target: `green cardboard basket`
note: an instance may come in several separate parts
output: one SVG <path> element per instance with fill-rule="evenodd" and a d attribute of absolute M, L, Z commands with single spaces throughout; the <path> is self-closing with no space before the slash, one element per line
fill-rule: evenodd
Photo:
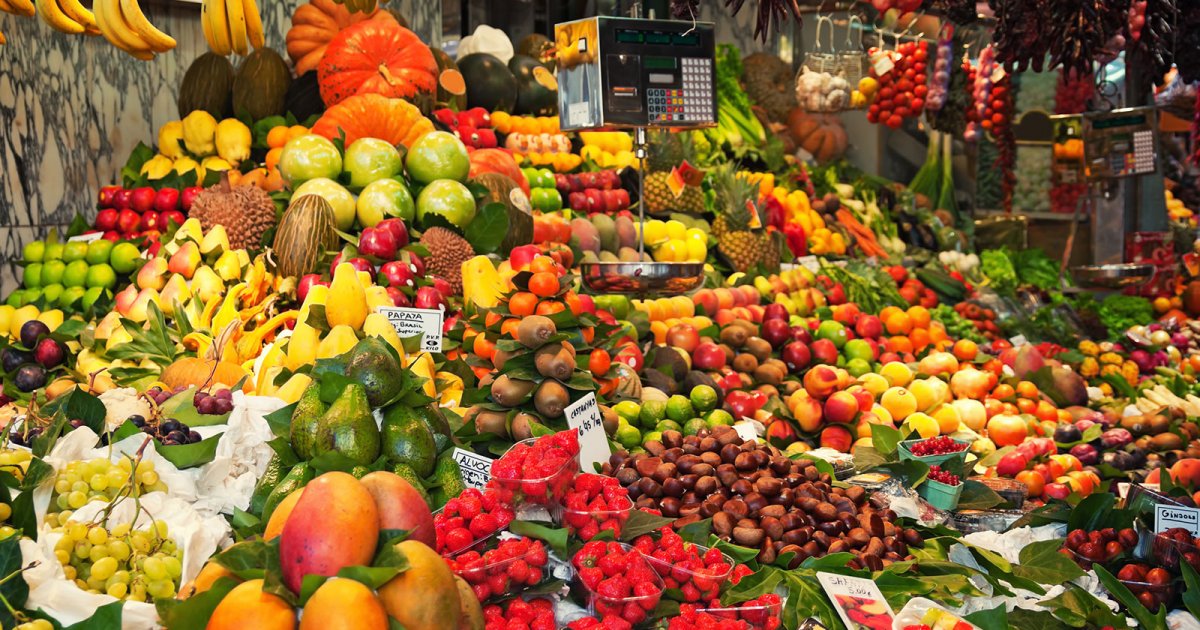
<path fill-rule="evenodd" d="M 925 440 L 923 439 L 913 439 L 899 442 L 898 452 L 901 461 L 910 460 L 920 461 L 931 467 L 936 465 L 961 477 L 966 477 L 966 458 L 969 451 L 970 443 L 965 441 L 953 440 L 956 444 L 967 446 L 962 451 L 939 455 L 920 456 L 914 455 L 911 451 L 912 446 Z"/>
<path fill-rule="evenodd" d="M 962 482 L 955 486 L 948 485 L 931 479 L 926 479 L 917 489 L 919 495 L 935 508 L 948 511 L 954 510 L 957 506 L 964 487 Z"/>

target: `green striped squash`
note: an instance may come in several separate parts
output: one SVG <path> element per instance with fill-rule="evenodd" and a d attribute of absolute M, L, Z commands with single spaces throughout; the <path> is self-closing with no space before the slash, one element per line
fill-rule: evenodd
<path fill-rule="evenodd" d="M 277 229 L 273 244 L 273 251 L 278 275 L 299 277 L 315 271 L 322 255 L 337 246 L 338 236 L 336 232 L 333 209 L 325 199 L 316 195 L 308 194 L 292 199 Z"/>

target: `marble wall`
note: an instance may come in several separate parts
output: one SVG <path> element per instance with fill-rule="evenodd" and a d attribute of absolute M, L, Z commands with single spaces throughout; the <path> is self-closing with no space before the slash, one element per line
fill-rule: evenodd
<path fill-rule="evenodd" d="M 20 259 L 24 243 L 42 237 L 51 227 L 67 225 L 78 212 L 91 217 L 98 188 L 117 181 L 121 167 L 137 142 L 152 143 L 158 126 L 177 117 L 176 90 L 191 60 L 207 49 L 199 25 L 199 3 L 177 2 L 144 2 L 144 9 L 151 21 L 177 39 L 178 48 L 150 62 L 137 61 L 114 48 L 100 37 L 69 36 L 52 30 L 40 20 L 0 13 L 0 28 L 9 42 L 0 48 L 0 297 L 16 288 L 20 270 L 13 263 Z M 282 51 L 292 11 L 303 0 L 259 0 L 268 45 Z M 440 4 L 426 0 L 392 0 L 424 40 L 440 34 Z"/>

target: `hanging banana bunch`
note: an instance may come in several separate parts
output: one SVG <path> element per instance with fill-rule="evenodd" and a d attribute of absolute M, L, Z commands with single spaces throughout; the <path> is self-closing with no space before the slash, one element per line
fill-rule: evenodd
<path fill-rule="evenodd" d="M 37 14 L 37 8 L 31 0 L 0 0 L 0 12 L 26 17 L 31 17 Z M 2 32 L 0 32 L 0 45 L 6 44 L 6 39 Z"/>
<path fill-rule="evenodd" d="M 256 49 L 264 46 L 263 26 L 255 0 L 203 0 L 201 12 L 201 22 L 204 35 L 210 49 L 219 55 L 226 56 L 233 53 L 244 56 L 250 52 L 251 47 Z"/>
<path fill-rule="evenodd" d="M 176 41 L 149 22 L 136 0 L 93 0 L 93 8 L 95 21 L 101 35 L 115 47 L 138 59 L 151 61 L 157 54 L 169 51 L 176 46 Z M 50 0 L 38 0 L 39 4 Z"/>

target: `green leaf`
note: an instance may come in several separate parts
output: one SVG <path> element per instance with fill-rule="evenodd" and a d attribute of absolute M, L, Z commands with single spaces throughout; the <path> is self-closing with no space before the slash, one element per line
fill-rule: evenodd
<path fill-rule="evenodd" d="M 307 574 L 303 576 L 298 600 L 300 606 L 305 605 L 315 592 L 329 579 L 329 577 L 313 574 Z"/>
<path fill-rule="evenodd" d="M 804 560 L 800 565 L 802 568 L 809 569 L 816 571 L 823 571 L 841 569 L 846 568 L 849 562 L 855 558 L 854 554 L 847 552 L 841 552 L 819 557 L 810 557 Z"/>
<path fill-rule="evenodd" d="M 510 524 L 509 529 L 512 533 L 544 541 L 559 558 L 569 558 L 568 547 L 568 530 L 564 528 L 555 528 L 548 525 L 531 521 L 515 520 Z M 632 521 L 632 514 L 629 520 Z"/>
<path fill-rule="evenodd" d="M 1122 627 L 1126 624 L 1123 618 L 1113 613 L 1110 609 L 1091 594 L 1074 584 L 1068 583 L 1064 592 L 1056 597 L 1040 602 L 1040 604 L 1050 610 L 1056 618 L 1073 627 L 1081 628 L 1086 626 L 1097 627 L 1109 626 Z"/>
<path fill-rule="evenodd" d="M 916 460 L 906 460 L 886 463 L 876 466 L 869 471 L 874 472 L 882 472 L 887 473 L 900 480 L 908 487 L 915 487 L 924 482 L 929 470 L 929 466 L 923 462 Z"/>
<path fill-rule="evenodd" d="M 871 424 L 871 435 L 872 447 L 881 455 L 885 457 L 889 457 L 896 453 L 899 442 L 903 440 L 903 436 L 899 430 L 889 426 L 878 424 Z"/>
<path fill-rule="evenodd" d="M 1198 619 L 1200 619 L 1200 574 L 1187 562 L 1180 562 L 1180 567 L 1182 570 L 1185 587 L 1182 591 L 1182 600 L 1186 608 Z"/>
<path fill-rule="evenodd" d="M 1118 530 L 1132 526 L 1133 513 L 1115 508 L 1116 496 L 1110 493 L 1105 492 L 1092 494 L 1080 501 L 1071 512 L 1067 523 L 1068 531 L 1079 529 L 1086 531 L 1093 531 L 1108 527 L 1112 527 Z"/>
<path fill-rule="evenodd" d="M 964 620 L 973 624 L 981 630 L 1008 630 L 1008 626 L 1006 606 L 1002 604 L 995 608 L 991 609 L 977 611 L 968 615 L 964 616 Z"/>
<path fill-rule="evenodd" d="M 1097 565 L 1092 567 L 1101 583 L 1113 598 L 1117 600 L 1138 623 L 1143 628 L 1165 628 L 1166 606 L 1160 607 L 1157 612 L 1152 614 L 1123 583 L 1101 566 Z"/>
<path fill-rule="evenodd" d="M 1020 550 L 1020 563 L 1012 568 L 1014 575 L 1044 584 L 1064 584 L 1086 574 L 1074 561 L 1058 552 L 1062 545 L 1061 540 L 1053 539 L 1029 544 Z"/>
<path fill-rule="evenodd" d="M 764 567 L 755 573 L 744 577 L 735 585 L 729 586 L 720 599 L 723 603 L 732 605 L 753 599 L 774 591 L 784 577 L 784 573 L 780 570 L 773 567 Z"/>
<path fill-rule="evenodd" d="M 625 541 L 631 541 L 639 536 L 653 532 L 672 523 L 674 519 L 655 515 L 640 509 L 633 509 L 623 527 L 621 539 Z"/>
<path fill-rule="evenodd" d="M 45 456 L 53 447 L 69 422 L 68 418 L 63 414 L 55 414 L 51 422 L 43 432 L 43 433 L 32 440 L 31 449 L 33 456 L 40 458 Z"/>
<path fill-rule="evenodd" d="M 65 627 L 64 630 L 121 630 L 122 626 L 123 601 L 116 601 L 97 608 L 94 614 L 87 619 Z"/>
<path fill-rule="evenodd" d="M 19 544 L 20 536 L 13 535 L 0 541 L 0 578 L 6 578 L 22 569 L 22 556 Z M 23 608 L 27 599 L 29 590 L 28 585 L 22 577 L 15 576 L 0 585 L 0 594 L 9 605 L 15 608 Z M 16 624 L 7 607 L 0 607 L 0 622 L 4 623 L 6 628 Z"/>
<path fill-rule="evenodd" d="M 860 471 L 866 471 L 884 464 L 889 460 L 872 447 L 864 446 L 854 448 L 853 458 L 853 462 L 856 469 Z"/>
<path fill-rule="evenodd" d="M 1063 626 L 1049 611 L 1035 611 L 1019 608 L 1015 608 L 1006 615 L 1009 628 L 1019 628 L 1023 630 L 1061 630 Z"/>
<path fill-rule="evenodd" d="M 239 581 L 226 576 L 215 581 L 209 590 L 184 600 L 172 599 L 160 599 L 155 602 L 156 609 L 163 625 L 172 630 L 205 630 L 213 611 L 229 592 L 238 585 Z"/>
<path fill-rule="evenodd" d="M 712 530 L 712 523 L 711 519 L 703 519 L 680 528 L 677 533 L 687 542 L 702 546 L 708 546 L 709 540 Z"/>
<path fill-rule="evenodd" d="M 977 510 L 992 508 L 1005 503 L 1004 499 L 984 483 L 968 479 L 963 482 L 964 486 L 957 509 L 962 510 L 968 509 Z"/>
<path fill-rule="evenodd" d="M 79 420 L 98 434 L 103 432 L 106 410 L 103 403 L 96 397 L 76 386 L 65 394 L 46 404 L 40 411 L 44 414 L 62 414 L 69 420 Z"/>
<path fill-rule="evenodd" d="M 464 232 L 464 236 L 478 254 L 494 253 L 498 250 L 508 231 L 509 223 L 507 208 L 503 203 L 494 202 L 485 205 Z"/>
<path fill-rule="evenodd" d="M 288 439 L 290 435 L 290 428 L 292 416 L 298 403 L 293 403 L 272 412 L 264 417 L 275 436 L 282 438 Z"/>
<path fill-rule="evenodd" d="M 337 576 L 343 578 L 351 579 L 359 582 L 374 590 L 379 588 L 396 576 L 408 569 L 407 565 L 403 567 L 394 566 L 376 567 L 353 566 L 344 568 L 338 571 Z"/>
<path fill-rule="evenodd" d="M 309 462 L 312 468 L 319 474 L 335 471 L 347 473 L 360 464 L 343 454 L 335 451 L 330 451 L 312 458 Z"/>
<path fill-rule="evenodd" d="M 406 555 L 398 548 L 396 542 L 380 547 L 371 566 L 394 568 L 401 572 L 407 570 L 410 565 Z"/>
<path fill-rule="evenodd" d="M 156 451 L 179 469 L 184 469 L 198 467 L 213 461 L 222 434 L 217 434 L 196 443 L 175 445 L 168 445 L 156 444 Z"/>
<path fill-rule="evenodd" d="M 121 175 L 123 182 L 124 188 L 134 188 L 140 183 L 145 181 L 140 171 L 143 165 L 148 161 L 155 156 L 155 151 L 144 143 L 140 141 L 134 148 L 121 171 Z"/>
<path fill-rule="evenodd" d="M 272 567 L 278 567 L 279 561 L 278 540 L 266 541 L 260 539 L 236 543 L 213 557 L 213 560 L 244 580 L 263 578 L 268 569 Z"/>
<path fill-rule="evenodd" d="M 815 617 L 828 628 L 838 628 L 843 627 L 839 616 L 812 572 L 789 572 L 786 576 L 789 592 L 789 596 L 784 606 L 781 620 L 785 628 L 796 628 L 806 617 Z"/>

